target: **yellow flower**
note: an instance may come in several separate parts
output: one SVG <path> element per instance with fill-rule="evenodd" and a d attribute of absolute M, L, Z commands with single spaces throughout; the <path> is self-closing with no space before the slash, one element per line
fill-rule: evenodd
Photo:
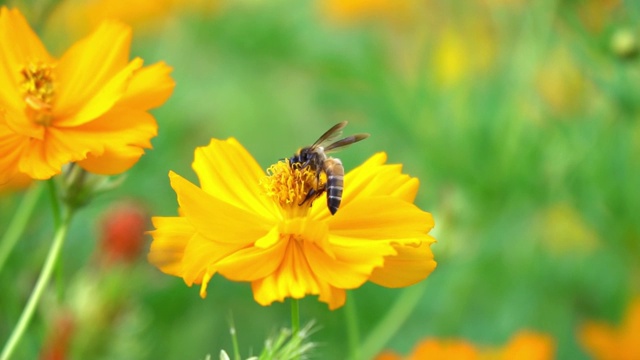
<path fill-rule="evenodd" d="M 491 347 L 483 348 L 472 344 L 464 340 L 428 338 L 420 342 L 409 356 L 403 357 L 390 351 L 385 351 L 377 356 L 375 360 L 420 360 L 424 359 L 435 360 L 447 360 L 451 359 L 472 360 L 508 360 L 512 359 L 525 360 L 549 360 L 554 358 L 555 348 L 555 342 L 550 336 L 529 331 L 520 331 L 513 336 L 505 346 L 496 348 Z"/>
<path fill-rule="evenodd" d="M 435 360 L 474 360 L 480 358 L 478 349 L 468 342 L 461 340 L 442 340 L 431 338 L 427 338 L 417 345 L 409 356 L 404 357 L 395 353 L 390 351 L 386 351 L 376 356 L 375 360 L 420 360 L 424 359 Z"/>
<path fill-rule="evenodd" d="M 589 322 L 583 325 L 579 333 L 579 339 L 581 344 L 594 359 L 601 360 L 625 360 L 640 359 L 640 343 L 638 342 L 640 331 L 640 298 L 636 298 L 632 303 L 627 311 L 623 325 L 617 329 L 605 323 L 597 322 Z"/>
<path fill-rule="evenodd" d="M 345 290 L 357 288 L 368 280 L 388 288 L 409 286 L 426 278 L 436 266 L 430 246 L 435 240 L 428 235 L 434 224 L 431 214 L 420 210 L 413 203 L 419 184 L 418 180 L 401 173 L 401 165 L 385 165 L 386 155 L 379 152 L 359 167 L 345 175 L 343 199 L 339 211 L 333 216 L 328 212 L 325 193 L 313 201 L 313 206 L 301 205 L 316 175 L 308 168 L 291 167 L 287 161 L 282 161 L 270 167 L 266 174 L 240 143 L 232 138 L 225 141 L 213 139 L 208 146 L 196 149 L 193 166 L 202 187 L 197 187 L 172 171 L 169 175 L 180 206 L 180 217 L 154 217 L 149 261 L 168 274 L 182 277 L 187 285 L 201 284 L 200 296 L 205 297 L 208 282 L 216 272 L 233 281 L 251 282 L 255 301 L 265 306 L 288 297 L 299 299 L 309 294 L 317 295 L 334 310 L 345 303 Z"/>
<path fill-rule="evenodd" d="M 172 92 L 175 83 L 169 76 L 171 69 L 162 62 L 142 68 L 143 61 L 139 58 L 128 61 L 131 38 L 131 28 L 117 22 L 105 22 L 91 35 L 75 44 L 58 60 L 51 56 L 18 10 L 1 7 L 0 12 L 0 111 L 5 114 L 0 120 L 0 183 L 21 172 L 35 179 L 47 179 L 60 172 L 63 164 L 76 161 L 83 169 L 100 174 L 114 174 L 123 172 L 133 165 L 150 145 L 150 139 L 157 134 L 157 124 L 147 111 L 162 104 Z"/>

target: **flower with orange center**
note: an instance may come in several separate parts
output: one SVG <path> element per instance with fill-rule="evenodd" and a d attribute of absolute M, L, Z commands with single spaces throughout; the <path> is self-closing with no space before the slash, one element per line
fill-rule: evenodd
<path fill-rule="evenodd" d="M 401 165 L 387 165 L 385 153 L 378 153 L 344 177 L 344 191 L 340 209 L 333 217 L 326 206 L 326 194 L 305 202 L 308 191 L 316 186 L 317 174 L 308 167 L 291 166 L 287 160 L 276 163 L 265 172 L 239 142 L 232 138 L 225 141 L 213 139 L 207 147 L 196 148 L 193 166 L 202 187 L 196 186 L 171 171 L 169 175 L 180 206 L 178 217 L 156 217 L 152 219 L 155 229 L 148 259 L 163 272 L 183 278 L 187 285 L 201 284 L 200 296 L 205 297 L 208 282 L 217 272 L 232 281 L 251 282 L 255 301 L 265 306 L 288 297 L 298 299 L 310 294 L 316 295 L 333 310 L 345 303 L 345 290 L 357 288 L 367 281 L 392 288 L 408 286 L 426 278 L 436 266 L 430 246 L 435 240 L 428 234 L 434 225 L 431 214 L 421 210 L 413 204 L 419 184 L 417 179 L 401 173 Z"/>
<path fill-rule="evenodd" d="M 0 118 L 0 184 L 21 172 L 35 179 L 46 179 L 58 174 L 65 163 L 76 162 L 87 171 L 102 174 L 118 174 L 130 168 L 151 145 L 149 140 L 157 134 L 157 123 L 147 111 L 164 103 L 173 90 L 174 83 L 169 75 L 171 68 L 161 62 L 144 68 L 142 59 L 138 58 L 128 61 L 132 30 L 124 24 L 112 21 L 104 22 L 88 37 L 76 43 L 58 59 L 51 56 L 18 10 L 1 7 L 0 12 L 0 112 L 4 114 Z"/>
<path fill-rule="evenodd" d="M 636 298 L 630 305 L 625 316 L 624 322 L 620 327 L 616 328 L 608 324 L 600 322 L 587 322 L 581 328 L 578 335 L 580 342 L 584 348 L 594 359 L 601 360 L 623 360 L 640 359 L 640 298 Z"/>

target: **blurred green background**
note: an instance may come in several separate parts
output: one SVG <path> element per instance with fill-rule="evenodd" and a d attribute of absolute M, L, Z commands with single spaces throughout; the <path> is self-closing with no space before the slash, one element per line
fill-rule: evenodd
<path fill-rule="evenodd" d="M 592 318 L 618 324 L 629 301 L 639 291 L 640 237 L 640 69 L 637 57 L 640 11 L 636 3 L 612 0 L 331 1 L 257 0 L 180 4 L 165 0 L 147 13 L 142 5 L 120 2 L 134 27 L 133 56 L 141 56 L 147 65 L 162 60 L 174 67 L 175 93 L 165 105 L 154 111 L 160 127 L 153 147 L 129 173 L 122 187 L 96 200 L 75 218 L 63 255 L 58 281 L 68 288 L 60 295 L 63 305 L 57 305 L 54 287 L 18 349 L 17 358 L 36 358 L 55 329 L 60 308 L 90 308 L 106 301 L 112 318 L 89 321 L 95 329 L 80 334 L 88 346 L 75 345 L 75 358 L 201 359 L 232 347 L 228 319 L 234 319 L 243 356 L 260 353 L 264 339 L 289 323 L 289 303 L 262 307 L 253 302 L 250 286 L 215 277 L 204 301 L 180 279 L 164 275 L 146 262 L 144 252 L 136 263 L 101 275 L 94 265 L 102 216 L 113 204 L 125 199 L 141 203 L 151 215 L 175 216 L 178 203 L 166 177 L 170 169 L 196 182 L 191 166 L 194 148 L 208 144 L 210 138 L 236 137 L 265 167 L 313 141 L 336 121 L 349 120 L 346 133 L 369 132 L 371 138 L 339 154 L 348 171 L 377 151 L 387 151 L 390 163 L 403 163 L 405 172 L 422 181 L 416 204 L 435 215 L 437 243 L 431 246 L 439 266 L 423 284 L 426 288 L 417 308 L 385 347 L 406 354 L 423 337 L 462 338 L 483 346 L 500 346 L 519 330 L 528 329 L 548 334 L 556 340 L 558 359 L 587 359 L 575 336 L 581 323 Z M 14 326 L 47 252 L 53 230 L 47 196 L 43 196 L 26 232 L 0 275 L 0 337 L 3 343 Z M 82 1 L 70 1 L 42 12 L 42 3 L 17 3 L 31 20 L 47 15 L 38 32 L 56 56 L 92 27 L 93 18 L 83 15 Z M 347 350 L 344 310 L 330 311 L 313 296 L 301 301 L 302 322 L 315 319 L 320 327 L 311 339 L 319 343 L 315 358 L 344 358 Z M 376 325 L 403 291 L 367 285 L 348 294 L 356 307 L 363 338 Z M 18 192 L 1 194 L 0 233 L 4 231 L 22 195 Z"/>

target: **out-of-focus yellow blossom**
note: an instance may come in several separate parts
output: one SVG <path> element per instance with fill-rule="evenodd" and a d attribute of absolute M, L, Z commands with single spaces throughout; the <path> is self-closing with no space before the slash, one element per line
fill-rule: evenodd
<path fill-rule="evenodd" d="M 321 11 L 329 20 L 339 24 L 347 24 L 366 21 L 387 21 L 397 23 L 407 21 L 410 17 L 415 2 L 410 0 L 318 0 Z"/>
<path fill-rule="evenodd" d="M 108 19 L 115 19 L 127 23 L 143 33 L 151 33 L 175 17 L 186 11 L 197 10 L 199 14 L 212 14 L 218 11 L 221 2 L 214 0 L 140 0 L 136 1 L 124 0 L 66 0 L 59 4 L 49 22 L 49 28 L 64 29 L 70 33 L 83 33 Z"/>
<path fill-rule="evenodd" d="M 492 348 L 480 347 L 463 340 L 442 339 L 428 338 L 419 343 L 414 349 L 410 355 L 403 357 L 390 351 L 386 351 L 377 356 L 375 360 L 510 360 L 514 359 L 523 360 L 550 360 L 555 358 L 555 342 L 550 336 L 528 331 L 521 331 L 514 335 L 506 345 L 500 348 Z"/>
<path fill-rule="evenodd" d="M 167 274 L 182 277 L 187 285 L 201 284 L 200 296 L 205 297 L 207 285 L 216 272 L 231 280 L 251 283 L 255 300 L 263 306 L 289 297 L 297 299 L 315 294 L 333 310 L 345 303 L 345 290 L 357 288 L 368 281 L 387 287 L 405 287 L 425 279 L 436 266 L 430 246 L 435 241 L 428 233 L 434 225 L 432 215 L 416 207 L 413 203 L 419 184 L 418 179 L 402 174 L 400 165 L 387 165 L 385 153 L 379 153 L 344 176 L 344 191 L 340 209 L 333 217 L 326 206 L 326 193 L 316 199 L 311 207 L 305 200 L 317 177 L 310 167 L 303 168 L 292 166 L 285 160 L 270 167 L 266 174 L 242 145 L 233 138 L 224 141 L 213 139 L 208 146 L 196 149 L 193 167 L 199 178 L 201 187 L 197 187 L 175 173 L 170 172 L 171 184 L 178 196 L 180 217 L 156 217 L 152 219 L 156 230 L 151 232 L 153 239 L 148 260 Z"/>
<path fill-rule="evenodd" d="M 59 60 L 50 55 L 19 11 L 1 7 L 0 15 L 0 108 L 4 115 L 0 120 L 0 184 L 21 173 L 35 179 L 47 179 L 61 172 L 62 165 L 76 161 L 83 169 L 99 174 L 118 174 L 130 168 L 151 145 L 149 140 L 157 134 L 157 123 L 147 111 L 164 103 L 173 91 L 174 83 L 169 74 L 171 69 L 162 62 L 143 68 L 143 59 L 128 60 L 132 29 L 118 22 L 105 22 L 89 36 L 74 44 Z"/>
<path fill-rule="evenodd" d="M 553 254 L 559 255 L 580 254 L 584 255 L 594 250 L 598 245 L 598 238 L 595 230 L 590 227 L 571 204 L 561 203 L 552 206 L 544 211 L 540 218 L 540 222 L 536 224 L 536 228 L 540 229 L 542 243 L 546 250 Z"/>
<path fill-rule="evenodd" d="M 637 297 L 630 305 L 625 315 L 623 323 L 617 328 L 606 323 L 591 321 L 584 324 L 581 328 L 578 335 L 580 342 L 587 353 L 597 360 L 633 360 L 640 359 L 640 297 Z"/>

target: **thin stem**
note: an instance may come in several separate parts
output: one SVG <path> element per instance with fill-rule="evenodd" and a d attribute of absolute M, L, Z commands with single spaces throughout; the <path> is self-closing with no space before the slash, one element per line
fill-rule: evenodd
<path fill-rule="evenodd" d="M 1 273 L 5 262 L 20 237 L 23 233 L 34 210 L 38 200 L 42 192 L 43 187 L 41 182 L 37 182 L 27 191 L 17 209 L 13 218 L 0 242 L 0 273 Z"/>
<path fill-rule="evenodd" d="M 292 336 L 293 338 L 297 337 L 300 330 L 300 325 L 299 304 L 299 300 L 297 299 L 291 299 L 291 322 Z"/>
<path fill-rule="evenodd" d="M 54 225 L 56 229 L 59 228 L 61 219 L 61 211 L 59 203 L 58 194 L 56 187 L 55 180 L 52 178 L 47 181 L 47 185 L 53 214 Z"/>
<path fill-rule="evenodd" d="M 229 318 L 230 328 L 230 332 L 232 340 L 233 351 L 234 355 L 234 360 L 241 360 L 241 356 L 239 348 L 239 343 L 237 338 L 237 334 L 235 326 L 232 315 L 231 314 Z"/>
<path fill-rule="evenodd" d="M 347 335 L 347 342 L 348 342 L 350 358 L 353 359 L 361 359 L 360 342 L 360 337 L 357 313 L 356 312 L 357 307 L 355 303 L 354 292 L 350 291 L 348 294 L 348 298 L 346 302 L 344 310 L 345 316 Z"/>
<path fill-rule="evenodd" d="M 64 243 L 72 215 L 72 211 L 66 210 L 59 227 L 58 226 L 50 249 L 43 268 L 35 286 L 17 324 L 5 346 L 0 356 L 0 360 L 8 360 L 12 354 L 15 348 L 23 336 L 28 325 L 50 279 Z"/>
<path fill-rule="evenodd" d="M 391 338 L 399 329 L 413 311 L 419 302 L 426 288 L 426 282 L 414 285 L 405 289 L 398 298 L 382 320 L 378 324 L 368 335 L 362 345 L 363 352 L 361 355 L 363 360 L 372 358 L 381 351 Z"/>

